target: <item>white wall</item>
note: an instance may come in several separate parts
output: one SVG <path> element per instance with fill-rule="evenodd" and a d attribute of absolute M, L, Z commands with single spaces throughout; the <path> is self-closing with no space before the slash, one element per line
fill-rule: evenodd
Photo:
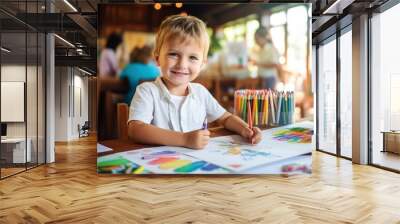
<path fill-rule="evenodd" d="M 55 109 L 56 128 L 55 139 L 57 141 L 67 141 L 79 138 L 78 137 L 78 124 L 83 125 L 88 119 L 88 78 L 77 69 L 69 67 L 56 67 L 56 80 Z M 81 114 L 80 110 L 79 106 L 81 106 Z"/>
<path fill-rule="evenodd" d="M 25 77 L 26 73 L 26 69 L 25 65 L 1 65 L 1 81 L 15 81 L 26 82 Z M 7 137 L 25 137 L 25 122 L 11 122 L 7 124 Z M 28 88 L 27 99 L 28 103 L 34 101 L 31 99 L 32 97 L 36 98 L 36 89 L 32 89 Z M 36 68 L 32 66 L 27 67 L 28 74 L 36 73 Z M 33 121 L 33 116 L 31 119 L 30 113 L 27 113 L 28 121 Z M 1 110 L 7 110 L 7 108 L 1 108 Z M 36 108 L 36 103 L 35 105 L 30 105 Z M 30 92 L 29 90 L 34 90 L 34 92 Z M 28 125 L 28 128 L 32 126 L 33 125 Z M 34 114 L 35 118 L 36 121 L 36 114 Z M 36 85 L 36 82 L 32 84 Z"/>
<path fill-rule="evenodd" d="M 56 67 L 55 70 L 55 141 L 68 141 L 68 123 L 69 115 L 68 111 L 69 107 L 69 101 L 68 103 L 69 98 L 68 94 L 69 90 L 68 91 L 70 81 L 69 72 L 69 68 L 65 67 Z"/>
<path fill-rule="evenodd" d="M 79 70 L 74 70 L 74 81 L 73 85 L 74 87 L 74 91 L 72 92 L 73 96 L 71 96 L 73 99 L 75 101 L 70 104 L 75 106 L 72 109 L 71 132 L 72 138 L 78 138 L 78 124 L 82 126 L 86 120 L 87 122 L 88 120 L 88 78 L 86 77 L 80 76 L 83 74 L 78 71 Z"/>

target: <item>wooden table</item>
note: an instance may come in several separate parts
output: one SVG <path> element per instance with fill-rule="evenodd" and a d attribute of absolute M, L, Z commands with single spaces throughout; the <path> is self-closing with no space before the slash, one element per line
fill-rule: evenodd
<path fill-rule="evenodd" d="M 239 174 L 287 174 L 282 171 L 283 167 L 290 164 L 299 164 L 306 165 L 308 171 L 303 171 L 308 173 L 311 168 L 311 160 L 312 152 L 305 154 L 303 154 L 272 163 L 261 166 L 256 167 L 244 172 Z M 99 144 L 108 148 L 112 151 L 106 151 L 98 153 L 98 157 L 115 154 L 116 153 L 151 147 L 156 147 L 159 145 L 148 145 L 138 144 L 131 140 L 108 140 L 99 142 Z M 211 137 L 216 137 L 220 136 L 233 135 L 234 133 L 218 126 L 217 128 L 210 128 Z M 233 174 L 237 174 L 239 173 L 231 173 Z"/>
<path fill-rule="evenodd" d="M 110 140 L 100 141 L 99 144 L 101 144 L 113 150 L 113 151 L 104 152 L 98 153 L 98 156 L 101 156 L 108 155 L 120 152 L 128 151 L 141 148 L 157 146 L 158 145 L 145 145 L 136 143 L 132 140 L 128 139 L 129 140 L 114 139 L 116 140 Z M 217 127 L 215 128 L 210 128 L 209 130 L 211 133 L 211 137 L 216 137 L 220 136 L 233 135 L 234 133 L 225 129 L 221 127 Z"/>

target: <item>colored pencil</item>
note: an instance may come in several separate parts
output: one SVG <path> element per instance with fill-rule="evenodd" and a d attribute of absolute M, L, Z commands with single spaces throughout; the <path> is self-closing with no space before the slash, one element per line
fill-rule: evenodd
<path fill-rule="evenodd" d="M 252 130 L 253 125 L 251 112 L 250 101 L 247 101 L 248 112 L 247 113 L 247 118 L 250 130 L 251 128 Z"/>
<path fill-rule="evenodd" d="M 294 101 L 294 95 L 293 91 L 277 91 L 268 89 L 262 90 L 247 90 L 236 90 L 234 93 L 234 113 L 250 125 L 255 126 L 264 125 L 268 126 L 273 125 L 284 125 L 294 123 L 294 112 L 295 108 Z M 206 127 L 204 123 L 202 128 Z"/>
<path fill-rule="evenodd" d="M 202 129 L 205 130 L 208 128 L 208 124 L 207 117 L 206 117 L 203 123 Z"/>

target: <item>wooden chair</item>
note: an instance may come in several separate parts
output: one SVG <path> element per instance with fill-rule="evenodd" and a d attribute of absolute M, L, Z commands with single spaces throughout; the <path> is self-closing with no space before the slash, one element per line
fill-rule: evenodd
<path fill-rule="evenodd" d="M 117 106 L 117 127 L 118 139 L 122 140 L 126 140 L 129 139 L 128 132 L 128 126 L 127 124 L 129 116 L 129 108 L 128 104 L 124 103 L 118 103 Z M 139 85 L 145 82 L 151 82 L 155 80 L 153 79 L 141 79 L 143 80 L 139 80 Z"/>
<path fill-rule="evenodd" d="M 128 134 L 128 127 L 127 123 L 129 115 L 129 108 L 127 104 L 125 103 L 118 103 L 117 106 L 117 125 L 118 135 L 118 139 L 125 140 L 129 139 Z"/>
<path fill-rule="evenodd" d="M 198 77 L 198 78 L 193 81 L 193 82 L 202 84 L 205 88 L 207 88 L 210 92 L 214 92 L 215 91 L 214 88 L 214 79 L 209 77 Z"/>
<path fill-rule="evenodd" d="M 232 91 L 235 87 L 236 78 L 228 77 L 218 77 L 214 80 L 215 90 L 215 94 L 214 96 L 219 103 L 225 108 L 227 109 L 229 105 L 229 100 Z"/>
<path fill-rule="evenodd" d="M 85 137 L 89 136 L 89 132 L 90 128 L 89 121 L 85 121 L 85 123 L 81 126 L 82 125 L 78 124 L 78 134 L 79 138 L 84 137 Z"/>
<path fill-rule="evenodd" d="M 121 102 L 128 88 L 127 80 L 123 80 L 108 78 L 98 79 L 98 123 L 98 140 L 114 139 L 117 134 L 117 126 L 115 123 L 117 117 L 116 112 L 115 102 Z"/>

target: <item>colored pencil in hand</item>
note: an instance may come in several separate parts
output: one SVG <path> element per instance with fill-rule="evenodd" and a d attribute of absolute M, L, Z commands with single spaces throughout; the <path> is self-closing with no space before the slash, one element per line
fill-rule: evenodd
<path fill-rule="evenodd" d="M 202 129 L 205 130 L 208 128 L 208 124 L 206 123 L 208 123 L 207 118 L 208 117 L 206 117 L 203 123 L 203 125 Z"/>
<path fill-rule="evenodd" d="M 250 130 L 253 130 L 253 125 L 252 116 L 251 112 L 250 101 L 248 101 L 248 109 L 247 118 Z M 251 140 L 251 144 L 253 144 L 253 141 Z M 250 136 L 250 140 L 252 137 L 253 136 Z"/>

